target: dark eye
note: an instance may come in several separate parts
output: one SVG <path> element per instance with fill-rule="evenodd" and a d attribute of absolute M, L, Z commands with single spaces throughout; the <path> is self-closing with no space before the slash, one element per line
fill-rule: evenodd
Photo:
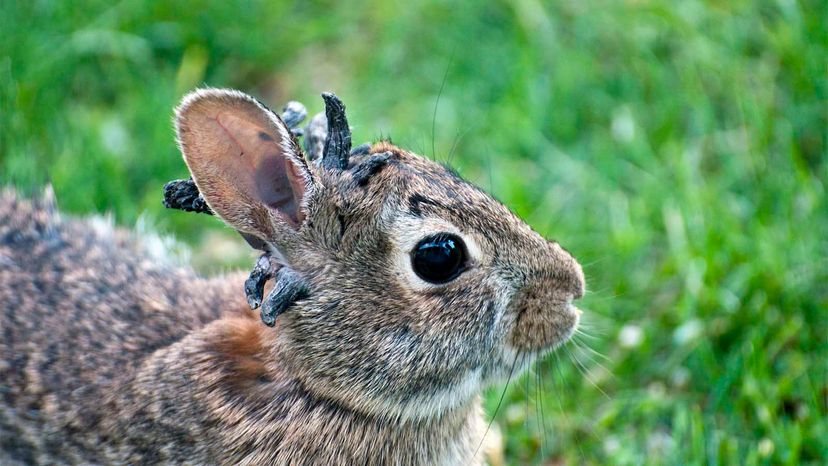
<path fill-rule="evenodd" d="M 464 242 L 454 234 L 440 233 L 422 239 L 412 251 L 412 267 L 416 274 L 425 281 L 436 284 L 446 283 L 459 275 L 464 269 L 466 262 L 466 254 Z"/>

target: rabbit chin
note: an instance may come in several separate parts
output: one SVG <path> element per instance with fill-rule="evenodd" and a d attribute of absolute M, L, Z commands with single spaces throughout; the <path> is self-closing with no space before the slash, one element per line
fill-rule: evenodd
<path fill-rule="evenodd" d="M 426 393 L 420 393 L 407 397 L 403 400 L 378 400 L 374 402 L 379 406 L 374 406 L 373 410 L 399 419 L 416 421 L 435 418 L 443 415 L 447 412 L 458 409 L 468 409 L 473 406 L 473 402 L 479 394 L 484 385 L 482 367 L 470 371 L 455 384 Z"/>

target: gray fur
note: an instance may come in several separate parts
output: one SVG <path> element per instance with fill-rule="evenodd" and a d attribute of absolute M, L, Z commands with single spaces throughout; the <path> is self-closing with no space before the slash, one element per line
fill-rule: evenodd
<path fill-rule="evenodd" d="M 439 165 L 386 143 L 377 143 L 365 154 L 353 155 L 346 170 L 329 170 L 315 164 L 300 173 L 305 183 L 300 225 L 274 224 L 279 218 L 254 205 L 235 206 L 217 187 L 198 185 L 208 204 L 233 222 L 241 222 L 280 253 L 280 260 L 306 283 L 308 294 L 277 319 L 273 328 L 264 326 L 245 301 L 242 274 L 205 279 L 188 270 L 149 261 L 137 237 L 120 231 L 98 232 L 89 221 L 61 220 L 48 200 L 23 201 L 10 191 L 0 195 L 0 464 L 143 464 L 165 462 L 196 464 L 478 464 L 482 459 L 478 449 L 485 429 L 478 392 L 567 340 L 577 324 L 579 314 L 570 304 L 584 293 L 583 275 L 577 262 L 560 246 L 541 237 L 498 202 Z M 467 270 L 446 285 L 432 286 L 417 282 L 408 269 L 408 243 L 435 229 L 448 229 L 465 238 L 474 257 Z M 223 91 L 202 92 L 186 101 L 212 98 Z M 188 129 L 186 107 L 179 112 L 179 126 Z M 237 93 L 220 97 L 225 101 L 246 98 Z"/>

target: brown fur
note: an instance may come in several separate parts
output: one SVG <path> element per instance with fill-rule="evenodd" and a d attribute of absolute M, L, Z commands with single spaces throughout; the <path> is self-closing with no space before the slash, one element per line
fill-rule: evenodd
<path fill-rule="evenodd" d="M 255 188 L 239 188 L 220 162 L 189 167 L 208 203 L 225 221 L 267 241 L 309 285 L 309 294 L 279 317 L 274 328 L 265 327 L 243 303 L 242 278 L 239 274 L 209 279 L 147 258 L 139 239 L 122 233 L 97 232 L 88 221 L 61 221 L 48 201 L 23 201 L 7 191 L 0 199 L 0 379 L 0 464 L 108 463 L 337 464 L 475 464 L 482 460 L 478 449 L 485 429 L 478 391 L 527 367 L 535 358 L 565 341 L 577 325 L 579 313 L 569 304 L 584 293 L 581 266 L 556 243 L 546 241 L 502 205 L 442 166 L 384 142 L 373 145 L 370 154 L 355 158 L 345 171 L 333 171 L 304 163 L 292 142 L 271 151 L 290 168 L 277 173 L 293 213 L 266 206 Z M 419 282 L 410 270 L 408 251 L 421 235 L 448 229 L 466 240 L 471 255 L 467 271 L 439 287 Z M 179 126 L 220 138 L 192 121 L 187 102 L 211 113 L 217 104 L 230 113 L 240 104 L 251 124 L 279 129 L 280 120 L 260 114 L 242 94 L 207 91 L 191 96 L 179 110 Z M 189 162 L 194 146 L 181 141 Z M 229 136 L 249 133 L 247 126 Z"/>
<path fill-rule="evenodd" d="M 264 334 L 267 330 L 256 317 L 247 316 L 243 318 L 228 318 L 223 320 L 223 325 L 215 329 L 215 335 L 210 335 L 209 340 L 214 344 L 216 353 L 224 355 L 231 362 L 230 367 L 233 372 L 233 376 L 230 381 L 237 384 L 242 385 L 255 383 L 258 379 L 267 375 L 265 364 L 266 350 L 264 343 Z"/>

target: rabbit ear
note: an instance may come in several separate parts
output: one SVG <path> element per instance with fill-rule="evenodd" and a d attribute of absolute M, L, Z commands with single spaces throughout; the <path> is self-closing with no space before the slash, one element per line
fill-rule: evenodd
<path fill-rule="evenodd" d="M 211 209 L 227 223 L 240 232 L 250 234 L 270 242 L 281 236 L 279 232 L 297 230 L 306 216 L 305 201 L 313 188 L 313 177 L 294 138 L 283 121 L 274 113 L 250 96 L 234 90 L 209 89 L 196 91 L 186 96 L 176 111 L 175 122 L 178 142 L 185 161 L 200 192 Z"/>

